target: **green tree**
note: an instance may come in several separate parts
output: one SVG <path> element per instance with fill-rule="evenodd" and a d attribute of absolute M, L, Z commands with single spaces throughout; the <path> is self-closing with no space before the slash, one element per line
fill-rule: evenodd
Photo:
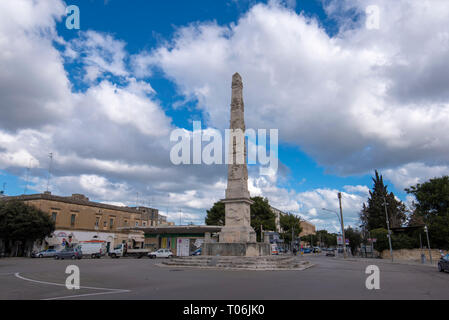
<path fill-rule="evenodd" d="M 205 220 L 206 225 L 210 225 L 223 226 L 225 223 L 225 206 L 223 202 L 218 201 L 214 203 L 211 209 L 207 210 L 207 214 Z"/>
<path fill-rule="evenodd" d="M 300 218 L 293 214 L 289 213 L 280 216 L 280 226 L 282 230 L 281 235 L 281 236 L 285 243 L 291 243 L 292 239 L 292 230 L 293 232 L 294 238 L 297 238 L 301 232 L 302 228 L 300 224 Z"/>
<path fill-rule="evenodd" d="M 55 227 L 54 223 L 48 215 L 42 211 L 32 206 L 28 206 L 24 202 L 18 201 L 0 201 L 0 237 L 5 243 L 7 247 L 7 251 L 10 251 L 9 244 L 12 242 L 20 241 L 22 245 L 21 249 L 22 253 L 27 251 L 32 244 L 37 240 L 43 239 L 54 231 Z"/>
<path fill-rule="evenodd" d="M 345 239 L 348 239 L 349 241 L 349 246 L 353 255 L 355 255 L 357 249 L 360 245 L 362 242 L 362 237 L 361 233 L 358 229 L 354 229 L 351 227 L 349 227 L 345 229 Z"/>
<path fill-rule="evenodd" d="M 321 246 L 326 247 L 333 247 L 337 245 L 337 235 L 334 233 L 330 233 L 326 230 L 317 230 L 315 236 L 318 242 L 321 242 Z"/>
<path fill-rule="evenodd" d="M 257 236 L 257 240 L 261 242 L 261 235 L 260 231 L 261 225 L 264 230 L 275 230 L 275 216 L 271 209 L 267 198 L 257 196 L 251 198 L 254 202 L 250 207 L 251 225 L 255 231 Z M 210 210 L 207 210 L 207 214 L 204 222 L 208 225 L 225 225 L 225 208 L 224 204 L 220 202 L 216 202 Z"/>
<path fill-rule="evenodd" d="M 378 228 L 370 231 L 371 238 L 377 239 L 376 240 L 376 241 L 373 245 L 374 249 L 380 252 L 389 248 L 388 235 L 387 237 L 388 233 L 387 229 L 382 228 Z"/>
<path fill-rule="evenodd" d="M 262 241 L 261 236 L 261 225 L 264 230 L 274 231 L 276 229 L 275 222 L 275 215 L 272 211 L 267 198 L 257 196 L 251 198 L 254 202 L 251 206 L 251 225 L 256 232 L 258 241 Z"/>
<path fill-rule="evenodd" d="M 415 224 L 415 225 L 423 223 L 427 225 L 428 227 L 430 242 L 431 247 L 436 247 L 442 249 L 449 249 L 449 176 L 442 176 L 444 177 L 435 178 L 421 184 L 418 184 L 407 189 L 405 189 L 406 192 L 415 196 L 416 200 L 414 204 L 415 209 L 410 219 L 409 224 Z"/>
<path fill-rule="evenodd" d="M 390 227 L 401 227 L 406 220 L 406 213 L 407 211 L 405 206 L 401 201 L 397 200 L 393 192 L 388 193 L 387 186 L 384 185 L 383 178 L 376 169 L 375 175 L 372 179 L 374 183 L 373 189 L 369 191 L 369 196 L 367 204 L 364 203 L 360 214 L 360 219 L 364 230 L 371 230 L 381 228 L 387 228 L 384 203 L 386 199 L 388 218 L 389 216 Z"/>

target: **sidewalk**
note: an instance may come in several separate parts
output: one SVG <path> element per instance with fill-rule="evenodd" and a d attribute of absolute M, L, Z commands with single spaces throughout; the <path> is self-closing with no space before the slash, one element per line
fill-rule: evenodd
<path fill-rule="evenodd" d="M 388 259 L 372 258 L 365 258 L 349 257 L 345 259 L 342 257 L 337 257 L 337 259 L 339 259 L 347 261 L 353 261 L 374 262 L 378 263 L 379 262 L 383 263 L 396 264 L 410 265 L 421 266 L 436 268 L 438 263 L 439 259 L 435 260 L 434 258 L 431 265 L 429 260 L 425 262 L 427 263 L 423 264 L 419 261 L 411 260 L 396 260 L 392 261 Z"/>

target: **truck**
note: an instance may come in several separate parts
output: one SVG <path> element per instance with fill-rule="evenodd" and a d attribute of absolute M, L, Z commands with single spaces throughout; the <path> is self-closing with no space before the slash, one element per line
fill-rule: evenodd
<path fill-rule="evenodd" d="M 92 240 L 90 241 L 81 241 L 78 246 L 81 250 L 83 256 L 89 256 L 92 258 L 101 258 L 101 256 L 105 255 L 107 251 L 106 247 L 106 243 L 105 241 L 97 240 Z"/>
<path fill-rule="evenodd" d="M 144 256 L 148 256 L 148 255 L 151 251 L 150 249 L 136 248 L 127 248 L 127 245 L 122 243 L 118 245 L 111 250 L 110 249 L 109 256 L 112 258 L 117 258 L 129 256 L 133 256 L 140 259 Z"/>

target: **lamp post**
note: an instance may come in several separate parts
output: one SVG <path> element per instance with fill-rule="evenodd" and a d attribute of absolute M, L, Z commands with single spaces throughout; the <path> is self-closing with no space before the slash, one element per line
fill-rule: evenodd
<path fill-rule="evenodd" d="M 387 226 L 388 232 L 388 236 L 390 252 L 391 259 L 393 262 L 393 254 L 391 240 L 391 233 L 389 225 L 389 219 L 387 211 L 387 204 L 385 196 L 384 197 L 384 202 L 383 204 L 385 209 L 386 219 Z"/>
<path fill-rule="evenodd" d="M 428 247 L 429 253 L 430 262 L 432 265 L 432 260 L 431 251 L 429 238 L 428 229 L 427 225 L 424 226 L 424 231 L 426 232 L 427 240 Z"/>
<path fill-rule="evenodd" d="M 335 211 L 324 208 L 321 209 L 323 210 L 335 213 L 336 214 L 341 226 L 341 229 L 343 241 L 343 248 L 344 258 L 346 258 L 347 257 L 346 252 L 346 242 L 344 228 L 344 224 L 342 210 L 341 198 L 341 194 L 339 191 L 338 195 L 340 211 L 340 215 L 336 212 Z"/>
<path fill-rule="evenodd" d="M 344 258 L 346 258 L 347 257 L 346 252 L 346 241 L 345 237 L 344 224 L 342 210 L 341 198 L 342 198 L 341 192 L 338 192 L 339 205 L 340 209 L 340 219 L 342 232 L 343 242 Z"/>

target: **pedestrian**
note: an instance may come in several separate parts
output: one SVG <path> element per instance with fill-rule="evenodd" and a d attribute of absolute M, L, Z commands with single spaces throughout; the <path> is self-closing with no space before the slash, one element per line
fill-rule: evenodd
<path fill-rule="evenodd" d="M 297 250 L 295 246 L 293 249 L 293 255 L 296 256 L 297 252 Z"/>

